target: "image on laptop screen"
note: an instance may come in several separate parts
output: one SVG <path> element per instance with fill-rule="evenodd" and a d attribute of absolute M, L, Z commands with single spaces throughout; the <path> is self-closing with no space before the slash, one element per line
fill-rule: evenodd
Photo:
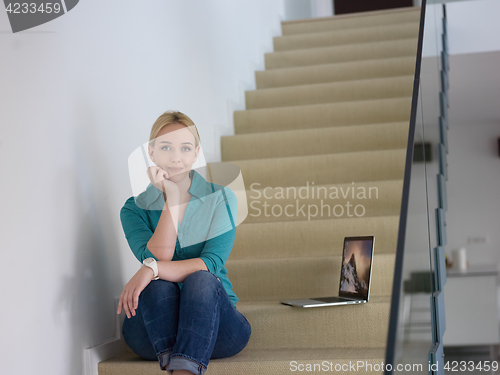
<path fill-rule="evenodd" d="M 352 238 L 346 238 L 344 245 L 344 249 L 341 272 L 341 276 L 339 292 L 339 296 L 362 298 L 367 300 L 368 294 L 368 288 L 370 280 L 373 242 L 373 237 L 356 239 Z"/>

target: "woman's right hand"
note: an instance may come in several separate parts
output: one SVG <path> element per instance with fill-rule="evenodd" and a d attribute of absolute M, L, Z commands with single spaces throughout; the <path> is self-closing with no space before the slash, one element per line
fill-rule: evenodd
<path fill-rule="evenodd" d="M 175 182 L 170 181 L 169 177 L 168 172 L 161 168 L 157 166 L 150 166 L 147 171 L 147 174 L 153 186 L 154 186 L 161 191 L 165 193 L 168 198 L 169 192 L 172 193 L 174 192 L 179 193 L 179 188 Z"/>

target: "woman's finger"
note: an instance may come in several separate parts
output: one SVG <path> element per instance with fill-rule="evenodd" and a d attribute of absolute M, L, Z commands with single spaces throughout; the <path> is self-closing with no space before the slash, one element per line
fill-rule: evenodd
<path fill-rule="evenodd" d="M 123 291 L 119 299 L 117 311 L 117 314 L 120 314 L 121 312 L 122 303 L 122 299 Z"/>
<path fill-rule="evenodd" d="M 140 292 L 139 292 L 136 290 L 133 295 L 133 302 L 134 310 L 138 308 L 138 303 Z"/>
<path fill-rule="evenodd" d="M 135 316 L 135 312 L 133 306 L 133 291 L 132 291 L 128 293 L 127 298 L 127 302 L 130 313 L 134 316 Z"/>
<path fill-rule="evenodd" d="M 147 170 L 147 174 L 151 182 L 154 182 L 155 176 L 156 175 L 155 172 L 155 168 L 151 166 Z"/>
<path fill-rule="evenodd" d="M 161 169 L 158 167 L 156 167 L 156 174 L 155 181 L 157 184 L 161 182 L 163 175 L 162 177 Z"/>
<path fill-rule="evenodd" d="M 123 302 L 123 307 L 125 311 L 128 318 L 132 317 L 131 316 L 131 315 L 127 301 L 128 297 L 127 296 L 128 293 L 125 291 Z"/>

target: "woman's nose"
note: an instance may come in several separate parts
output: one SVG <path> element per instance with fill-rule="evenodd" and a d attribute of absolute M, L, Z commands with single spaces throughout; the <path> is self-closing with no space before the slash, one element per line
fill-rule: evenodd
<path fill-rule="evenodd" d="M 176 150 L 174 150 L 173 152 L 172 150 L 171 156 L 171 160 L 174 161 L 179 161 L 181 159 L 180 156 L 180 152 Z"/>

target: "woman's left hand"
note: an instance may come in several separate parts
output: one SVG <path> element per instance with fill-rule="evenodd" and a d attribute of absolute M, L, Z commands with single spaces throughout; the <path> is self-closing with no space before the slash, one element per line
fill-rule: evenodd
<path fill-rule="evenodd" d="M 125 311 L 128 318 L 132 315 L 135 316 L 135 311 L 138 307 L 138 302 L 140 294 L 144 289 L 151 281 L 154 275 L 152 269 L 146 266 L 142 266 L 138 271 L 130 280 L 125 286 L 119 300 L 117 314 L 121 314 L 122 306 Z"/>

